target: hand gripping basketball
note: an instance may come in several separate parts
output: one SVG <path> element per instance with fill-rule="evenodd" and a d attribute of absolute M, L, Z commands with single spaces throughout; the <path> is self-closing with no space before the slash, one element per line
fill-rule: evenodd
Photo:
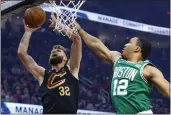
<path fill-rule="evenodd" d="M 25 27 L 25 32 L 30 32 L 31 33 L 35 31 L 41 27 L 42 26 L 39 27 L 31 28 L 27 25 L 29 24 L 26 24 L 24 19 L 23 18 L 24 29 Z"/>

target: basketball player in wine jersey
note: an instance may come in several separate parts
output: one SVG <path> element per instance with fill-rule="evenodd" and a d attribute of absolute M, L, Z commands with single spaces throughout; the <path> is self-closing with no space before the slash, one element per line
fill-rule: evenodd
<path fill-rule="evenodd" d="M 50 55 L 49 62 L 51 64 L 52 68 L 51 70 L 48 70 L 38 65 L 34 60 L 27 52 L 29 45 L 29 43 L 32 33 L 41 27 L 35 28 L 29 28 L 25 23 L 24 21 L 25 32 L 21 41 L 18 48 L 18 55 L 20 59 L 28 71 L 37 79 L 39 83 L 42 96 L 43 112 L 43 114 L 77 114 L 79 90 L 78 75 L 78 74 L 80 66 L 80 62 L 82 57 L 82 45 L 81 38 L 78 36 L 72 36 L 71 39 L 73 42 L 71 47 L 71 51 L 70 58 L 68 61 L 66 54 L 66 50 L 63 46 L 59 45 L 52 46 L 52 50 Z M 51 23 L 50 27 L 54 27 L 55 26 Z"/>
<path fill-rule="evenodd" d="M 89 48 L 93 50 L 96 54 L 98 56 L 102 59 L 109 64 L 113 65 L 113 76 L 111 84 L 111 93 L 112 103 L 116 110 L 117 115 L 118 114 L 129 114 L 148 113 L 152 113 L 152 106 L 150 102 L 150 95 L 152 87 L 153 86 L 155 86 L 162 94 L 170 99 L 170 85 L 169 83 L 164 77 L 160 70 L 155 67 L 152 63 L 147 60 L 145 60 L 149 55 L 151 51 L 151 44 L 147 41 L 141 38 L 135 37 L 130 40 L 129 43 L 125 44 L 122 53 L 121 53 L 117 51 L 111 51 L 97 38 L 89 34 L 82 29 L 79 24 L 75 23 L 77 24 L 77 29 L 79 30 L 79 34 L 81 37 L 85 42 Z"/>

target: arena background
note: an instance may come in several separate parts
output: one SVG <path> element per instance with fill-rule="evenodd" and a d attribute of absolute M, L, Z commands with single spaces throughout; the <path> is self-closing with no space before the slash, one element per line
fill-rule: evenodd
<path fill-rule="evenodd" d="M 84 30 L 102 40 L 103 42 L 109 49 L 114 50 L 121 51 L 125 43 L 132 37 L 139 36 L 148 40 L 153 44 L 152 53 L 148 59 L 158 68 L 162 71 L 166 79 L 170 82 L 170 36 L 169 32 L 170 24 L 170 6 L 169 0 L 162 1 L 158 0 L 148 1 L 137 1 L 134 0 L 130 1 L 87 1 L 81 8 L 82 12 L 78 12 L 78 21 Z M 1 21 L 1 103 L 1 113 L 42 113 L 41 100 L 38 83 L 25 68 L 17 56 L 17 48 L 24 32 L 23 24 L 22 22 L 24 11 L 2 20 Z M 112 73 L 112 68 L 100 59 L 83 43 L 83 57 L 81 63 L 80 76 L 80 89 L 79 112 L 106 112 L 115 113 L 115 109 L 111 106 L 110 91 L 110 85 Z M 71 42 L 68 38 L 61 35 L 57 35 L 48 27 L 49 25 L 50 10 L 49 5 L 45 3 L 40 6 L 47 11 L 47 21 L 38 31 L 34 32 L 29 45 L 29 53 L 37 62 L 37 63 L 46 68 L 50 68 L 48 61 L 51 48 L 55 44 L 60 44 L 64 46 L 69 50 L 71 46 Z M 153 106 L 153 112 L 156 114 L 170 114 L 170 101 L 164 97 L 154 88 L 151 97 L 151 102 Z M 147 30 L 142 28 L 142 26 L 146 26 L 150 28 L 150 25 L 158 26 Z M 119 20 L 126 21 L 119 26 Z M 95 13 L 92 17 L 91 12 Z M 82 111 L 87 110 L 89 111 Z"/>

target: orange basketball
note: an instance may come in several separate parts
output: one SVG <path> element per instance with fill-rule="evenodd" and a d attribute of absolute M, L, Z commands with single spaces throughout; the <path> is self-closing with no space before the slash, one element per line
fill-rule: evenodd
<path fill-rule="evenodd" d="M 43 25 L 46 20 L 46 15 L 45 11 L 40 7 L 37 6 L 29 8 L 25 11 L 24 17 L 25 23 L 29 25 L 27 26 L 34 28 L 34 27 L 38 27 L 42 25 Z"/>

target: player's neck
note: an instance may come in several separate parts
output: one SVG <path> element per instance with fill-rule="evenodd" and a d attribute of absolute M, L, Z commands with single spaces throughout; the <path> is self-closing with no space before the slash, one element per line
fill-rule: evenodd
<path fill-rule="evenodd" d="M 139 56 L 133 56 L 127 59 L 127 60 L 131 62 L 140 62 L 145 60 Z"/>
<path fill-rule="evenodd" d="M 133 62 L 140 62 L 144 60 L 140 59 L 135 59 L 131 58 L 133 59 L 127 59 L 128 61 Z"/>
<path fill-rule="evenodd" d="M 63 66 L 64 68 L 65 63 L 64 65 L 64 62 L 62 62 L 56 65 L 53 65 L 52 68 L 53 71 L 55 69 L 57 73 Z"/>

